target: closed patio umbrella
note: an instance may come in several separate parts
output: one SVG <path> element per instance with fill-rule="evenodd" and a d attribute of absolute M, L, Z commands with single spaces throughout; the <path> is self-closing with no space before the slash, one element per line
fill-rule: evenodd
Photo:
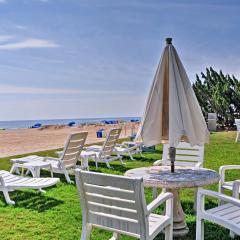
<path fill-rule="evenodd" d="M 171 171 L 174 172 L 174 164 L 176 151 L 175 148 L 181 140 L 188 142 L 192 145 L 202 145 L 208 142 L 209 138 L 209 134 L 205 120 L 189 79 L 178 55 L 176 50 L 172 44 L 172 38 L 167 38 L 165 47 L 159 64 L 150 90 L 145 108 L 145 110 L 137 136 L 142 138 L 144 144 L 147 146 L 155 145 L 161 143 L 169 143 L 170 145 L 169 153 L 171 162 Z"/>

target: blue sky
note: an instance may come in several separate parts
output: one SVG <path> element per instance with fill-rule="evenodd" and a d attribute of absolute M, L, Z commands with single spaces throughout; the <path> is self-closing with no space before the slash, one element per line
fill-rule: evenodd
<path fill-rule="evenodd" d="M 177 49 L 191 81 L 195 81 L 195 74 L 201 72 L 208 66 L 212 66 L 216 69 L 221 69 L 240 78 L 240 28 L 240 2 L 231 0 L 213 1 L 131 0 L 0 0 L 0 105 L 1 113 L 0 120 L 62 118 L 74 118 L 118 116 L 141 116 L 144 109 L 145 102 L 164 44 L 164 38 L 171 36 L 174 44 Z"/>

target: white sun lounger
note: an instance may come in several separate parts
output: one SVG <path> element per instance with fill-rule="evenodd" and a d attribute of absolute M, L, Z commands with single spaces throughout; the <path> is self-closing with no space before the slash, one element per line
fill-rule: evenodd
<path fill-rule="evenodd" d="M 81 157 L 87 158 L 86 157 L 89 155 L 93 156 L 95 155 L 94 159 L 96 164 L 96 169 L 98 166 L 98 162 L 102 162 L 106 163 L 107 167 L 110 168 L 111 168 L 110 164 L 109 163 L 113 161 L 118 160 L 123 164 L 122 158 L 117 152 L 117 156 L 113 156 L 112 153 L 114 153 L 114 149 L 119 138 L 121 131 L 121 129 L 119 128 L 114 128 L 116 129 L 111 129 L 108 134 L 105 141 L 102 146 L 97 145 L 93 145 L 85 148 L 86 149 L 81 152 Z"/>
<path fill-rule="evenodd" d="M 37 189 L 43 192 L 42 188 L 49 187 L 54 185 L 60 180 L 57 178 L 31 178 L 27 177 L 17 176 L 8 172 L 9 171 L 0 170 L 0 191 L 2 191 L 6 201 L 9 204 L 15 204 L 15 202 L 10 199 L 9 192 L 16 190 L 28 188 L 35 189 Z"/>

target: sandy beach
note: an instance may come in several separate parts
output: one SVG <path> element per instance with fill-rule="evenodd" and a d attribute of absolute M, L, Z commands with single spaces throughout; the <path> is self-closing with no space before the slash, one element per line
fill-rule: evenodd
<path fill-rule="evenodd" d="M 75 127 L 59 126 L 50 126 L 40 129 L 11 129 L 5 130 L 0 132 L 0 157 L 4 157 L 30 153 L 47 150 L 55 149 L 63 147 L 68 135 L 75 132 L 88 131 L 88 136 L 86 144 L 101 142 L 105 140 L 105 138 L 96 138 L 96 131 L 101 128 L 105 129 L 107 131 L 112 128 L 117 127 L 122 127 L 121 138 L 125 138 L 129 136 L 138 129 L 139 123 L 127 123 L 124 125 L 120 124 L 112 125 L 80 125 Z"/>

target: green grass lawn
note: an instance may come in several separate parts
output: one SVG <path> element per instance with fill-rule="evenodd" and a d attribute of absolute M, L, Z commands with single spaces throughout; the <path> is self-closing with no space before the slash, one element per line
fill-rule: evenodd
<path fill-rule="evenodd" d="M 81 229 L 81 211 L 76 186 L 68 184 L 62 176 L 55 175 L 61 177 L 61 181 L 57 186 L 47 189 L 47 194 L 41 194 L 35 191 L 28 190 L 24 191 L 16 191 L 9 194 L 16 203 L 15 207 L 6 205 L 1 192 L 0 193 L 0 239 L 3 240 L 49 240 L 55 240 L 59 239 L 64 240 L 80 239 Z M 221 165 L 232 164 L 240 164 L 240 143 L 235 143 L 235 132 L 222 132 L 211 134 L 211 144 L 206 145 L 204 166 L 217 171 Z M 126 164 L 125 166 L 120 165 L 119 162 L 112 162 L 113 169 L 107 169 L 104 164 L 100 164 L 98 171 L 101 172 L 123 175 L 129 169 L 146 166 L 151 166 L 154 161 L 161 158 L 162 151 L 162 147 L 158 145 L 156 153 L 144 154 L 145 158 L 141 158 L 140 156 L 136 156 L 137 161 L 132 161 L 127 158 L 124 159 Z M 187 223 L 190 229 L 189 234 L 182 239 L 186 240 L 195 239 L 195 217 L 193 213 L 193 190 L 187 189 L 181 192 L 182 205 L 186 214 Z M 230 239 L 228 235 L 228 231 L 216 225 L 209 223 L 205 223 L 205 239 L 212 240 L 219 240 Z M 110 238 L 111 233 L 97 229 L 92 232 L 91 239 L 98 240 L 106 240 Z M 0 161 L 0 169 L 10 170 L 10 158 L 2 158 Z M 227 179 L 240 179 L 240 174 L 236 171 L 232 171 L 227 174 Z M 54 156 L 54 151 L 36 153 L 43 156 Z M 151 193 L 150 189 L 146 189 L 146 198 L 148 202 L 151 200 Z M 122 235 L 121 239 L 126 240 L 135 239 Z M 208 205 L 215 205 L 217 201 L 209 200 Z M 96 171 L 93 161 L 91 164 L 91 170 Z M 214 190 L 217 190 L 217 185 L 209 187 Z M 159 235 L 156 239 L 163 239 L 163 235 Z M 44 175 L 51 176 L 47 171 Z"/>

